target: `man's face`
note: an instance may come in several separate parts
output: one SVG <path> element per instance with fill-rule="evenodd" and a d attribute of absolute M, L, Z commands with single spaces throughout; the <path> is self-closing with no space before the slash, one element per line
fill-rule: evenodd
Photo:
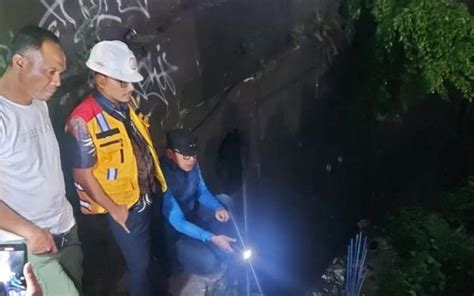
<path fill-rule="evenodd" d="M 116 104 L 121 103 L 128 103 L 131 99 L 132 94 L 134 90 L 133 84 L 128 82 L 121 81 L 99 73 L 96 73 L 96 84 L 100 92 L 107 98 L 111 101 Z"/>
<path fill-rule="evenodd" d="M 192 170 L 196 164 L 197 162 L 197 155 L 191 156 L 186 156 L 180 153 L 176 150 L 173 150 L 168 148 L 166 151 L 167 156 L 182 170 L 186 172 L 188 172 Z"/>
<path fill-rule="evenodd" d="M 64 53 L 59 45 L 46 39 L 43 43 L 40 49 L 36 50 L 27 51 L 19 58 L 21 63 L 20 72 L 20 78 L 22 83 L 25 87 L 26 92 L 30 98 L 45 101 L 49 100 L 61 84 L 61 79 L 60 75 L 66 68 L 66 62 Z"/>

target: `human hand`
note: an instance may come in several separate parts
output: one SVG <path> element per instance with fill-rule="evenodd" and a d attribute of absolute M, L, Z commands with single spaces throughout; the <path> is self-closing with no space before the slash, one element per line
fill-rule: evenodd
<path fill-rule="evenodd" d="M 230 213 L 226 210 L 224 209 L 220 209 L 222 210 L 217 210 L 215 213 L 215 217 L 219 222 L 223 223 L 228 221 L 231 217 Z"/>
<path fill-rule="evenodd" d="M 33 271 L 31 263 L 27 262 L 29 263 L 26 263 L 23 269 L 23 273 L 25 277 L 27 287 L 26 290 L 26 295 L 29 296 L 43 296 L 42 290 L 40 285 Z"/>
<path fill-rule="evenodd" d="M 115 221 L 124 229 L 124 231 L 130 234 L 130 232 L 126 224 L 128 218 L 129 212 L 126 206 L 122 205 L 118 205 L 114 210 L 110 212 L 110 214 L 114 220 Z"/>
<path fill-rule="evenodd" d="M 44 228 L 39 228 L 35 227 L 34 229 L 26 239 L 28 249 L 34 254 L 52 253 L 56 253 L 58 250 L 52 235 L 48 229 Z"/>
<path fill-rule="evenodd" d="M 213 243 L 215 245 L 225 252 L 232 252 L 235 250 L 231 247 L 230 243 L 232 242 L 236 242 L 236 239 L 229 237 L 225 235 L 214 235 L 211 239 L 211 240 Z"/>

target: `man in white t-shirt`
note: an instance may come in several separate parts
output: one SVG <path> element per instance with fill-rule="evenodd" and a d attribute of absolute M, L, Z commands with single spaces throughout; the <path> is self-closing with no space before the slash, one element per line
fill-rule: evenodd
<path fill-rule="evenodd" d="M 0 243 L 22 242 L 27 244 L 28 258 L 41 285 L 44 295 L 79 295 L 81 288 L 82 266 L 82 251 L 78 237 L 71 205 L 66 199 L 64 179 L 60 159 L 58 143 L 53 130 L 46 103 L 61 84 L 60 73 L 64 71 L 66 66 L 64 53 L 59 44 L 59 39 L 49 31 L 38 27 L 28 26 L 19 31 L 14 38 L 9 52 L 7 69 L 0 79 Z"/>

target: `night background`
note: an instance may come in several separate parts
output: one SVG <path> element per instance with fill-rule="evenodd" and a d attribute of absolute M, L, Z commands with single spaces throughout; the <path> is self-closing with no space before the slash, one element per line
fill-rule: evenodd
<path fill-rule="evenodd" d="M 198 136 L 200 148 L 199 164 L 212 193 L 228 193 L 234 198 L 236 223 L 256 255 L 252 264 L 264 295 L 346 295 L 345 286 L 334 274 L 322 279 L 341 259 L 340 270 L 345 277 L 345 258 L 349 241 L 361 231 L 368 236 L 367 272 L 362 293 L 366 295 L 474 295 L 474 177 L 474 69 L 474 2 L 469 0 L 96 0 L 0 0 L 0 72 L 4 70 L 7 47 L 13 33 L 24 25 L 37 24 L 58 34 L 67 55 L 68 68 L 61 87 L 49 103 L 50 112 L 62 150 L 63 166 L 70 200 L 76 210 L 84 253 L 84 283 L 86 295 L 121 295 L 119 284 L 125 271 L 124 263 L 102 216 L 80 216 L 70 173 L 70 148 L 64 133 L 64 120 L 90 89 L 85 63 L 90 49 L 97 41 L 115 39 L 125 41 L 136 55 L 145 80 L 134 85 L 141 110 L 150 115 L 151 131 L 158 153 L 164 153 L 165 131 L 178 127 L 192 128 Z M 246 282 L 207 295 L 247 295 Z M 260 295 L 252 273 L 248 271 L 250 291 Z"/>

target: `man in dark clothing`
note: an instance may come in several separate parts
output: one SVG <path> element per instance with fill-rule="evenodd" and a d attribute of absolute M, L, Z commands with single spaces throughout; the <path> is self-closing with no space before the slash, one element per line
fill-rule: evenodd
<path fill-rule="evenodd" d="M 217 271 L 227 254 L 234 251 L 231 244 L 237 240 L 226 235 L 230 232 L 230 222 L 231 216 L 228 210 L 232 207 L 232 202 L 230 197 L 224 194 L 216 196 L 210 193 L 202 177 L 197 160 L 197 139 L 189 130 L 177 129 L 167 133 L 167 145 L 166 154 L 160 161 L 169 189 L 165 193 L 162 211 L 166 221 L 166 231 L 168 254 L 172 273 L 182 271 L 199 274 L 211 273 Z"/>

